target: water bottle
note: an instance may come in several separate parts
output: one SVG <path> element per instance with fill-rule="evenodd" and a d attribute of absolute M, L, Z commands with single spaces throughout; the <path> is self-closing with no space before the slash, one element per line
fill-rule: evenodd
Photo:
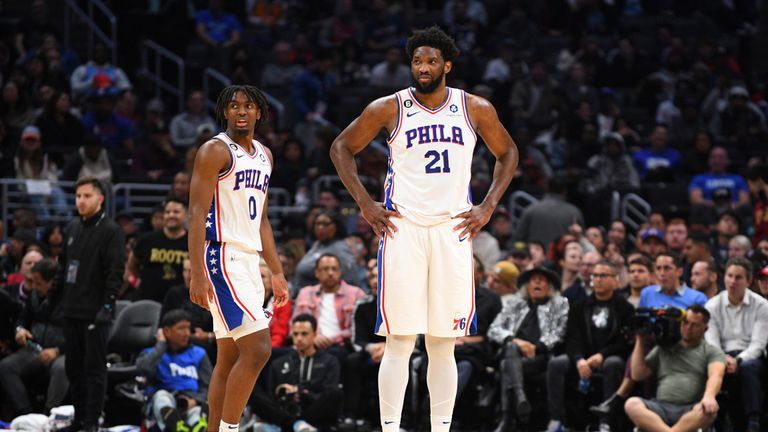
<path fill-rule="evenodd" d="M 43 348 L 41 345 L 35 342 L 31 339 L 28 339 L 27 341 L 27 345 L 33 349 L 36 353 L 38 353 L 42 352 Z"/>
<path fill-rule="evenodd" d="M 579 381 L 578 387 L 578 391 L 583 394 L 587 394 L 589 391 L 590 383 L 590 379 L 588 378 L 581 378 Z"/>

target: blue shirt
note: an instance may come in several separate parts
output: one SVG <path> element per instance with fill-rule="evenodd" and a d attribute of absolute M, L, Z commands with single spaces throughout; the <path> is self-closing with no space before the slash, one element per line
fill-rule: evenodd
<path fill-rule="evenodd" d="M 97 136 L 101 139 L 105 149 L 109 151 L 115 149 L 120 148 L 125 140 L 133 139 L 133 125 L 129 122 L 112 113 L 105 119 L 99 122 L 91 111 L 82 116 L 81 122 L 86 133 L 91 133 Z"/>
<path fill-rule="evenodd" d="M 732 202 L 736 203 L 738 201 L 739 193 L 743 191 L 748 193 L 748 186 L 744 179 L 739 175 L 724 173 L 726 174 L 719 174 L 708 173 L 694 176 L 689 185 L 689 193 L 695 189 L 701 189 L 703 193 L 703 198 L 707 200 L 712 200 L 712 195 L 715 190 L 721 188 L 725 188 L 730 190 Z"/>
<path fill-rule="evenodd" d="M 694 304 L 706 305 L 707 298 L 703 293 L 687 287 L 684 285 L 678 288 L 672 296 L 664 292 L 659 285 L 650 285 L 642 290 L 638 307 L 655 308 L 661 308 L 670 306 L 679 308 L 684 310 Z"/>
<path fill-rule="evenodd" d="M 238 20 L 233 14 L 225 13 L 214 14 L 208 9 L 200 11 L 195 16 L 197 23 L 203 25 L 209 37 L 218 43 L 221 44 L 229 40 L 233 31 L 241 32 L 241 26 Z"/>
<path fill-rule="evenodd" d="M 681 162 L 681 154 L 676 149 L 665 149 L 659 152 L 657 152 L 651 149 L 645 149 L 637 152 L 633 155 L 633 159 L 638 172 L 641 177 L 645 177 L 650 170 L 665 167 L 674 170 L 680 168 Z"/>

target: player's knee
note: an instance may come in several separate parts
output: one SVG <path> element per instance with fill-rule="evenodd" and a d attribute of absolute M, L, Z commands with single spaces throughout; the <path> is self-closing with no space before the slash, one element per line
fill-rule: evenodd
<path fill-rule="evenodd" d="M 410 335 L 406 336 L 398 335 L 391 335 L 387 337 L 386 344 L 385 355 L 392 357 L 396 357 L 401 358 L 410 356 L 414 349 L 416 340 L 416 335 Z"/>
<path fill-rule="evenodd" d="M 450 357 L 454 357 L 455 337 L 438 337 L 427 335 L 425 337 L 425 342 L 427 353 L 429 358 Z"/>

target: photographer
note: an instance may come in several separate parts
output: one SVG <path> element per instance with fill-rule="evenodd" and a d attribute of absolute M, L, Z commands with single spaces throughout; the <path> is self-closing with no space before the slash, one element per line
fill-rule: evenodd
<path fill-rule="evenodd" d="M 709 312 L 703 306 L 693 305 L 688 308 L 680 325 L 681 338 L 679 342 L 669 347 L 656 346 L 645 356 L 643 347 L 650 335 L 638 333 L 631 359 L 632 365 L 632 380 L 641 381 L 655 374 L 658 379 L 656 398 L 652 400 L 635 397 L 629 398 L 625 404 L 626 413 L 637 427 L 646 432 L 665 431 L 695 431 L 700 428 L 705 428 L 714 421 L 719 408 L 715 398 L 720 389 L 725 371 L 725 356 L 721 349 L 707 343 L 704 338 L 710 316 Z"/>
<path fill-rule="evenodd" d="M 752 264 L 747 258 L 730 258 L 727 263 L 724 277 L 726 290 L 709 300 L 706 305 L 712 317 L 712 321 L 705 335 L 707 342 L 726 352 L 726 375 L 724 385 L 730 395 L 727 410 L 730 414 L 736 430 L 755 432 L 760 430 L 760 416 L 763 400 L 763 391 L 761 387 L 764 364 L 765 347 L 768 340 L 768 301 L 749 289 L 752 279 L 753 269 Z"/>
<path fill-rule="evenodd" d="M 180 309 L 175 309 L 168 312 L 162 317 L 161 326 L 157 334 L 157 342 L 154 347 L 145 349 L 137 358 L 136 363 L 139 373 L 147 378 L 147 388 L 145 392 L 149 400 L 145 409 L 150 418 L 156 420 L 161 431 L 172 432 L 184 430 L 187 425 L 192 426 L 205 421 L 201 416 L 202 406 L 206 403 L 208 388 L 211 379 L 212 367 L 211 363 L 202 347 L 190 344 L 191 328 L 191 319 L 189 313 Z"/>
<path fill-rule="evenodd" d="M 271 363 L 268 379 L 268 395 L 258 391 L 251 398 L 251 406 L 256 414 L 269 423 L 278 425 L 286 430 L 305 432 L 311 432 L 319 429 L 324 430 L 336 423 L 341 411 L 342 393 L 339 388 L 340 376 L 340 367 L 336 357 L 315 347 L 315 339 L 317 335 L 317 322 L 313 316 L 308 314 L 300 314 L 293 318 L 291 333 L 295 350 Z"/>

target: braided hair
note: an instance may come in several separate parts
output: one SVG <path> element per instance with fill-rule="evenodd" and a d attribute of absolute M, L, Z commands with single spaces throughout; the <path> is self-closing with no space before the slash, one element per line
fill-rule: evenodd
<path fill-rule="evenodd" d="M 441 52 L 442 56 L 445 61 L 454 61 L 460 52 L 453 39 L 438 26 L 434 26 L 419 30 L 415 30 L 412 36 L 407 40 L 406 47 L 406 52 L 410 60 L 415 50 L 420 47 L 425 46 L 431 47 L 437 49 Z"/>
<path fill-rule="evenodd" d="M 248 85 L 231 85 L 224 88 L 219 95 L 216 104 L 215 113 L 217 122 L 222 129 L 226 129 L 227 121 L 224 114 L 228 104 L 234 97 L 238 91 L 242 91 L 250 102 L 255 102 L 260 112 L 260 118 L 255 126 L 256 128 L 264 122 L 265 122 L 269 115 L 269 106 L 266 99 L 260 90 L 254 86 Z"/>

